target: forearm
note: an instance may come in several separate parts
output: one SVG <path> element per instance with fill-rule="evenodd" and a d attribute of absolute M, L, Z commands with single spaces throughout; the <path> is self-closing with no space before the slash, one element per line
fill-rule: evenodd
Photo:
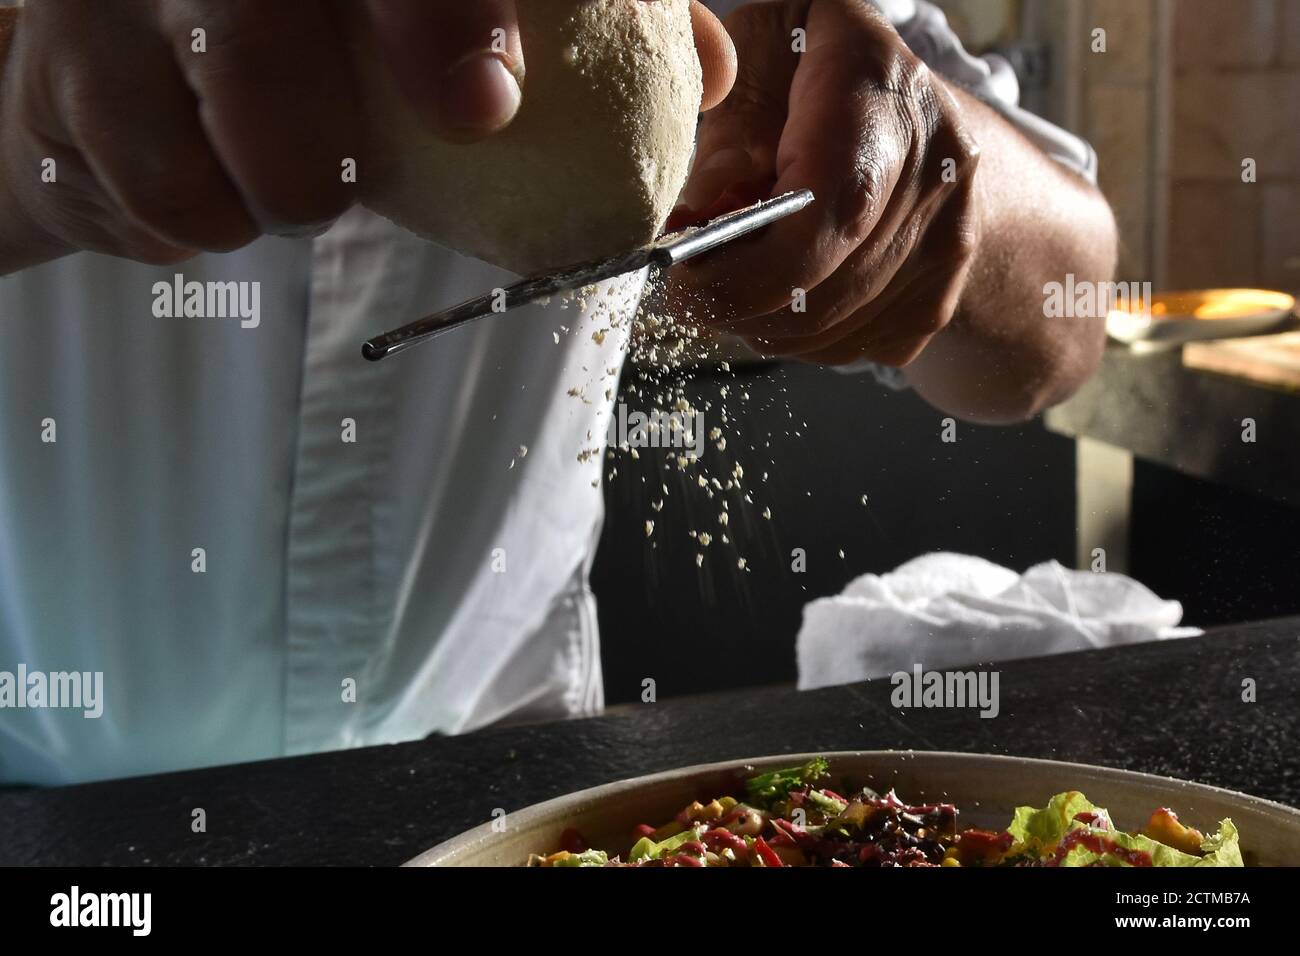
<path fill-rule="evenodd" d="M 1044 314 L 1044 285 L 1074 275 L 1076 282 L 1112 280 L 1118 242 L 1113 216 L 1101 192 L 1039 150 L 993 109 L 961 90 L 954 90 L 971 132 L 982 148 L 975 183 L 981 226 L 980 244 L 954 319 L 905 370 L 908 381 L 919 394 L 936 407 L 972 421 L 1003 423 L 1027 419 L 1070 396 L 1095 370 L 1105 343 L 1104 318 L 1047 318 Z"/>

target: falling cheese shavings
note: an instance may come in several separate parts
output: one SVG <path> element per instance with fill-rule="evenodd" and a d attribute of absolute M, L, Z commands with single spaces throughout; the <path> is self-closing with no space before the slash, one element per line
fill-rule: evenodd
<path fill-rule="evenodd" d="M 774 419 L 792 422 L 783 434 L 792 435 L 796 420 L 788 407 L 770 408 L 771 398 L 742 388 L 730 362 L 719 359 L 720 340 L 685 316 L 680 318 L 655 311 L 656 295 L 642 295 L 634 315 L 615 295 L 612 287 L 586 291 L 560 306 L 577 305 L 573 334 L 589 336 L 596 345 L 629 344 L 626 365 L 580 365 L 585 377 L 573 382 L 567 394 L 590 405 L 589 394 L 603 397 L 601 424 L 576 453 L 579 463 L 592 462 L 604 452 L 605 480 L 637 481 L 651 496 L 638 499 L 649 515 L 642 515 L 645 538 L 662 539 L 657 530 L 679 535 L 678 527 L 656 519 L 670 497 L 686 495 L 682 517 L 700 517 L 690 498 L 711 502 L 718 520 L 713 532 L 687 531 L 697 545 L 696 564 L 701 569 L 709 547 L 723 548 L 739 570 L 750 572 L 749 558 L 736 553 L 744 542 L 728 535 L 732 514 L 740 519 L 733 527 L 748 530 L 744 509 L 751 507 L 772 522 L 772 511 L 758 489 L 748 487 L 746 477 L 760 475 L 766 484 L 770 473 L 753 465 L 770 465 L 770 459 L 756 462 L 745 456 L 770 454 L 776 436 L 763 428 Z M 725 376 L 731 380 L 710 385 L 708 377 L 691 384 L 695 369 L 707 369 L 706 375 Z M 752 409 L 768 413 L 761 417 L 745 413 Z M 653 271 L 648 283 L 663 281 Z M 715 389 L 710 397 L 698 388 Z M 617 343 L 611 343 L 609 333 L 617 334 Z M 658 548 L 648 539 L 648 549 Z"/>

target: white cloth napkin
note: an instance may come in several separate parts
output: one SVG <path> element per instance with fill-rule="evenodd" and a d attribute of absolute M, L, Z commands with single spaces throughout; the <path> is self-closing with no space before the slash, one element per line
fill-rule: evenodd
<path fill-rule="evenodd" d="M 1136 580 L 1118 573 L 1069 570 L 1055 561 L 1035 565 L 1022 575 L 977 557 L 943 552 L 923 555 L 884 575 L 866 574 L 852 581 L 839 596 L 815 600 L 806 606 L 796 648 L 800 690 L 909 672 L 918 664 L 929 670 L 1201 634 L 1198 628 L 1178 627 L 1183 609 L 1177 601 L 1163 601 Z"/>

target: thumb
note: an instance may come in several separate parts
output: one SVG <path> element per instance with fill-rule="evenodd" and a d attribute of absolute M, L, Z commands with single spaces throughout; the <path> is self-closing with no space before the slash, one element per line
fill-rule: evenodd
<path fill-rule="evenodd" d="M 374 32 L 402 93 L 433 130 L 450 140 L 465 142 L 478 140 L 501 130 L 513 120 L 519 108 L 524 65 L 515 0 L 365 0 Z"/>

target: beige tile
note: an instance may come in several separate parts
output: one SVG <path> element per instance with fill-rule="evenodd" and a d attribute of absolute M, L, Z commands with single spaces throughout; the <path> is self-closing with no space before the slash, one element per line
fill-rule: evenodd
<path fill-rule="evenodd" d="M 1178 70 L 1211 70 L 1221 67 L 1264 67 L 1275 63 L 1278 46 L 1279 4 L 1274 0 L 1175 0 L 1173 7 L 1175 63 Z M 1294 5 L 1295 0 L 1283 0 L 1282 6 Z"/>
<path fill-rule="evenodd" d="M 1295 293 L 1300 291 L 1300 182 L 1263 186 L 1261 282 L 1267 287 Z"/>
<path fill-rule="evenodd" d="M 1152 76 L 1152 32 L 1154 28 L 1154 0 L 1090 0 L 1085 16 L 1085 51 L 1079 59 L 1088 85 L 1144 82 Z M 1092 53 L 1092 33 L 1097 27 L 1106 30 L 1106 53 Z"/>
<path fill-rule="evenodd" d="M 1170 164 L 1176 178 L 1240 180 L 1243 158 L 1255 158 L 1260 180 L 1300 177 L 1300 97 L 1300 72 L 1277 69 L 1259 72 L 1208 74 L 1186 74 L 1176 77 L 1174 92 L 1174 117 Z"/>
<path fill-rule="evenodd" d="M 1262 185 L 1175 182 L 1171 187 L 1168 246 L 1167 283 L 1170 288 L 1183 289 L 1229 286 L 1251 286 L 1259 283 L 1259 218 L 1263 189 Z"/>
<path fill-rule="evenodd" d="M 1147 90 L 1139 88 L 1096 87 L 1088 91 L 1088 137 L 1099 156 L 1099 185 L 1114 209 L 1121 239 L 1120 275 L 1129 278 L 1150 276 L 1149 240 L 1153 178 L 1151 133 L 1149 120 L 1150 98 Z"/>

